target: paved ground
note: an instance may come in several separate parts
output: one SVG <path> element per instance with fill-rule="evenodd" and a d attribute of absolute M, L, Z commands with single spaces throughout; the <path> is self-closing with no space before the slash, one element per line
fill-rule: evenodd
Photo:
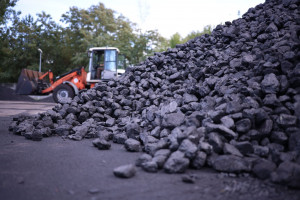
<path fill-rule="evenodd" d="M 32 115 L 36 114 L 40 112 L 43 112 L 52 108 L 55 104 L 55 103 L 41 102 L 37 102 L 17 101 L 1 101 L 0 99 L 0 117 L 7 117 L 24 113 L 28 113 L 28 114 Z"/>
<path fill-rule="evenodd" d="M 0 101 L 0 199 L 6 200 L 65 199 L 102 199 L 125 199 L 144 200 L 157 199 L 188 200 L 199 199 L 203 200 L 208 199 L 290 199 L 299 199 L 300 195 L 300 190 L 292 190 L 280 185 L 275 185 L 268 182 L 263 182 L 251 177 L 230 177 L 219 174 L 209 169 L 205 169 L 196 171 L 190 170 L 186 173 L 194 173 L 198 178 L 194 184 L 188 184 L 181 181 L 182 174 L 166 174 L 162 172 L 154 173 L 147 173 L 138 168 L 137 175 L 130 179 L 124 179 L 116 178 L 111 171 L 116 167 L 125 164 L 134 163 L 136 159 L 141 153 L 130 153 L 125 150 L 122 145 L 113 144 L 111 150 L 105 151 L 101 151 L 93 147 L 91 140 L 76 141 L 64 140 L 59 137 L 46 138 L 39 142 L 27 140 L 23 137 L 14 135 L 8 133 L 8 127 L 13 115 L 19 112 L 24 112 L 35 113 L 49 108 L 51 104 L 27 102 L 17 103 Z"/>

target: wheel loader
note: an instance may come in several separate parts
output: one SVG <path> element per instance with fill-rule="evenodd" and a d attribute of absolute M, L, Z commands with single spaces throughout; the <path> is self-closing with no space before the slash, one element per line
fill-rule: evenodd
<path fill-rule="evenodd" d="M 54 78 L 53 72 L 50 69 L 48 72 L 44 73 L 27 69 L 23 69 L 19 77 L 16 89 L 16 94 L 27 95 L 39 95 L 53 93 L 53 98 L 55 102 L 62 102 L 68 98 L 72 98 L 80 92 L 78 91 L 88 88 L 93 88 L 97 82 L 102 81 L 107 81 L 115 77 L 119 76 L 125 72 L 126 65 L 125 60 L 123 56 L 119 54 L 119 50 L 114 47 L 93 47 L 88 50 L 89 63 L 87 72 L 83 67 L 75 69 Z M 49 80 L 45 80 L 47 76 Z"/>

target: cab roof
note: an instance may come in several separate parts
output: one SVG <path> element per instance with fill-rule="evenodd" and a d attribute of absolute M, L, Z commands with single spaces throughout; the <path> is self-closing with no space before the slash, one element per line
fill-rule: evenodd
<path fill-rule="evenodd" d="M 118 48 L 114 47 L 93 47 L 88 50 L 90 51 L 105 50 L 115 50 L 119 53 L 120 52 Z"/>

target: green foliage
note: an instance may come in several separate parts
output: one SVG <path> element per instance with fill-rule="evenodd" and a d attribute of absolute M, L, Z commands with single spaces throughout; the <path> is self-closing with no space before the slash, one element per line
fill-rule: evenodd
<path fill-rule="evenodd" d="M 0 80 L 7 80 L 10 78 L 12 69 L 10 69 L 6 70 L 4 66 L 9 66 L 11 55 L 11 51 L 10 44 L 8 41 L 8 37 L 10 36 L 10 32 L 8 28 L 6 22 L 10 19 L 12 15 L 16 15 L 15 11 L 13 11 L 11 7 L 15 6 L 17 0 L 1 0 L 0 3 Z"/>
<path fill-rule="evenodd" d="M 182 43 L 182 39 L 179 33 L 174 33 L 176 34 L 172 35 L 169 43 L 171 48 L 175 48 L 176 44 L 178 44 Z"/>
<path fill-rule="evenodd" d="M 146 55 L 153 53 L 154 49 L 159 43 L 162 37 L 155 31 L 148 31 L 144 33 L 137 29 L 136 25 L 123 16 L 117 16 L 114 10 L 105 8 L 104 4 L 100 3 L 97 5 L 92 6 L 88 9 L 80 9 L 76 7 L 71 7 L 69 11 L 62 16 L 61 20 L 65 25 L 61 26 L 52 20 L 51 16 L 43 12 L 37 15 L 36 19 L 30 15 L 20 19 L 20 13 L 8 8 L 14 6 L 16 1 L 10 1 L 3 10 L 2 19 L 4 25 L 1 26 L 0 67 L 0 78 L 1 82 L 5 82 L 16 81 L 20 73 L 22 68 L 26 68 L 38 70 L 39 62 L 39 55 L 38 48 L 43 49 L 42 60 L 42 71 L 46 71 L 50 69 L 57 75 L 78 67 L 85 66 L 88 64 L 87 51 L 90 47 L 111 46 L 117 47 L 133 65 L 143 60 Z"/>
<path fill-rule="evenodd" d="M 208 25 L 204 27 L 203 31 L 193 31 L 190 33 L 184 38 L 183 39 L 179 33 L 177 33 L 173 34 L 170 39 L 169 41 L 169 45 L 165 45 L 163 49 L 165 50 L 169 47 L 171 48 L 175 48 L 177 44 L 181 44 L 185 43 L 190 40 L 196 37 L 198 37 L 205 34 L 211 34 L 212 28 L 212 26 Z"/>
<path fill-rule="evenodd" d="M 192 32 L 185 37 L 181 42 L 182 43 L 184 43 L 196 37 L 198 37 L 205 34 L 209 34 L 210 35 L 212 31 L 212 26 L 210 25 L 208 25 L 204 27 L 203 31 L 200 32 L 200 31 L 195 32 L 195 31 Z"/>
<path fill-rule="evenodd" d="M 2 82 L 16 81 L 20 73 L 22 68 L 27 68 L 35 70 L 38 70 L 39 60 L 39 53 L 37 49 L 40 48 L 43 50 L 43 59 L 42 68 L 44 72 L 50 69 L 54 71 L 60 71 L 56 69 L 61 65 L 55 65 L 55 61 L 59 60 L 59 56 L 57 56 L 61 46 L 59 39 L 61 38 L 59 28 L 56 24 L 51 18 L 50 16 L 44 13 L 38 14 L 38 19 L 36 20 L 30 15 L 28 15 L 22 19 L 19 18 L 20 13 L 13 12 L 13 14 L 10 20 L 11 20 L 12 25 L 7 28 L 7 33 L 5 40 L 5 51 L 6 57 L 1 57 L 0 62 L 0 77 Z"/>
<path fill-rule="evenodd" d="M 13 7 L 17 4 L 15 3 L 19 0 L 1 0 L 0 3 L 0 25 L 5 24 L 5 23 L 9 17 L 9 15 L 10 15 L 12 11 L 11 7 Z"/>
<path fill-rule="evenodd" d="M 158 40 L 162 37 L 155 31 L 148 31 L 144 33 L 137 29 L 135 24 L 129 21 L 128 19 L 121 15 L 117 17 L 112 9 L 105 8 L 104 4 L 100 3 L 98 5 L 92 6 L 86 10 L 75 7 L 70 8 L 70 11 L 62 16 L 62 21 L 68 25 L 64 31 L 67 39 L 65 45 L 66 46 L 75 51 L 72 52 L 71 63 L 74 65 L 87 65 L 87 60 L 86 53 L 89 47 L 112 46 L 119 48 L 122 54 L 134 65 L 144 59 L 145 55 L 151 54 L 158 43 Z"/>
<path fill-rule="evenodd" d="M 64 25 L 60 25 L 53 20 L 50 15 L 43 12 L 36 15 L 36 18 L 30 15 L 20 18 L 21 12 L 17 12 L 11 8 L 16 4 L 17 0 L 0 0 L 0 82 L 16 82 L 22 68 L 26 68 L 38 70 L 39 62 L 39 55 L 38 48 L 42 49 L 42 71 L 45 72 L 51 69 L 55 75 L 58 75 L 71 70 L 88 64 L 87 51 L 90 47 L 112 46 L 119 48 L 121 52 L 131 64 L 137 64 L 155 52 L 163 51 L 170 47 L 174 48 L 177 44 L 185 42 L 197 36 L 211 32 L 211 27 L 207 26 L 202 32 L 192 32 L 185 38 L 181 38 L 180 33 L 175 33 L 169 41 L 163 37 L 155 30 L 143 32 L 137 28 L 137 26 L 122 15 L 117 16 L 115 11 L 107 8 L 101 3 L 94 5 L 87 9 L 82 9 L 75 7 L 71 7 L 68 12 L 62 15 L 61 21 Z"/>

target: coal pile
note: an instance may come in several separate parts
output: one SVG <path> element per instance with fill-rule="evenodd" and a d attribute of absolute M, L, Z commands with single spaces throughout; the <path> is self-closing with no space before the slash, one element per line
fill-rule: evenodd
<path fill-rule="evenodd" d="M 163 170 L 168 173 L 182 173 L 188 168 L 200 169 L 204 166 L 209 166 L 218 171 L 232 173 L 251 173 L 261 179 L 267 179 L 293 187 L 300 188 L 300 56 L 299 48 L 300 34 L 299 0 L 270 0 L 249 10 L 242 18 L 217 26 L 211 34 L 198 37 L 165 52 L 158 53 L 136 66 L 128 69 L 124 76 L 106 83 L 102 82 L 71 100 L 62 104 L 57 104 L 53 109 L 34 117 L 22 116 L 15 118 L 10 128 L 15 134 L 22 135 L 29 139 L 36 140 L 55 135 L 77 140 L 85 138 L 96 138 L 93 142 L 94 146 L 102 150 L 109 149 L 111 142 L 123 144 L 128 151 L 144 151 L 135 164 L 148 172 Z"/>

